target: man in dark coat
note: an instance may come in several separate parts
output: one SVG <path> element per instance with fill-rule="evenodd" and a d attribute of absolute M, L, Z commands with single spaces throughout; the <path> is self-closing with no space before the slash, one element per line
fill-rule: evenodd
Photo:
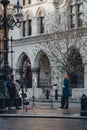
<path fill-rule="evenodd" d="M 16 98 L 16 89 L 13 79 L 11 75 L 10 74 L 7 78 L 7 87 L 10 98 L 10 102 L 9 107 L 10 109 L 13 104 L 17 107 L 15 108 L 18 109 L 18 106 Z"/>

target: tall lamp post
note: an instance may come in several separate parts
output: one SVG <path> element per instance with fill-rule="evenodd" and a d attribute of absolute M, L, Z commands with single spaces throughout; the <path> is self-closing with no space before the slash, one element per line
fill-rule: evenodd
<path fill-rule="evenodd" d="M 8 33 L 9 29 L 12 29 L 16 26 L 18 29 L 21 25 L 21 19 L 23 15 L 22 14 L 22 6 L 20 6 L 19 0 L 17 0 L 17 4 L 13 6 L 14 8 L 13 7 L 14 11 L 14 15 L 12 10 L 11 14 L 10 12 L 8 12 L 9 7 L 8 9 L 9 5 L 10 7 L 10 1 L 8 0 L 0 0 L 0 3 L 2 7 L 2 14 L 0 14 L 0 30 L 4 31 L 3 32 L 3 40 L 2 38 L 3 46 L 3 55 L 4 59 L 2 68 L 0 70 L 0 97 L 3 93 L 2 94 L 3 84 L 6 79 L 7 75 L 11 72 L 13 72 L 10 70 L 12 70 L 9 65 L 8 60 L 8 52 L 9 54 L 8 47 L 8 43 L 10 39 L 9 40 Z"/>

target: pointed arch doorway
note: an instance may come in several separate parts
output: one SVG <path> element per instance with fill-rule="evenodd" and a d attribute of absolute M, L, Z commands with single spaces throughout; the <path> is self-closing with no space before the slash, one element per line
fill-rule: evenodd
<path fill-rule="evenodd" d="M 38 82 L 39 86 L 38 84 L 39 88 L 42 88 L 43 92 L 47 89 L 50 89 L 51 85 L 51 73 L 50 62 L 46 54 L 42 51 L 40 51 L 36 59 L 37 63 L 36 63 L 38 67 L 39 65 L 39 71 L 40 69 L 39 75 Z"/>
<path fill-rule="evenodd" d="M 70 72 L 69 76 L 70 74 L 71 88 L 83 88 L 84 86 L 84 66 L 82 60 L 82 58 L 80 54 L 77 49 L 76 50 L 73 46 L 70 50 L 70 52 L 68 60 L 70 67 Z"/>
<path fill-rule="evenodd" d="M 32 74 L 31 67 L 31 63 L 27 55 L 24 55 L 22 59 L 21 65 L 22 71 L 23 69 L 22 74 L 22 78 L 24 82 L 24 85 L 26 89 L 28 88 L 32 88 Z"/>

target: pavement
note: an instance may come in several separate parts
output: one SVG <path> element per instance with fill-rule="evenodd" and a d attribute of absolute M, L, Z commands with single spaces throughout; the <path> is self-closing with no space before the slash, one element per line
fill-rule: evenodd
<path fill-rule="evenodd" d="M 70 100 L 69 107 L 68 109 L 61 109 L 59 108 L 60 104 L 60 102 L 51 102 L 48 101 L 44 102 L 30 102 L 29 105 L 25 106 L 20 106 L 22 107 L 18 110 L 15 110 L 14 106 L 11 110 L 6 110 L 6 112 L 2 113 L 0 113 L 0 117 L 5 117 L 3 118 L 7 117 L 8 118 L 12 117 L 16 118 L 14 117 L 19 118 L 57 118 L 72 119 L 87 119 L 87 116 L 83 116 L 80 114 L 81 110 L 80 106 L 81 106 L 80 102 L 76 101 L 77 102 L 71 101 Z"/>

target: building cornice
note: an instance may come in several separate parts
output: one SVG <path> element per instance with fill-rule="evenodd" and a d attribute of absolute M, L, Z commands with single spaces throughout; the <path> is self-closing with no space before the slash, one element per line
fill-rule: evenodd
<path fill-rule="evenodd" d="M 86 36 L 87 32 L 87 28 L 78 28 L 80 29 L 76 29 L 60 32 L 58 32 L 50 34 L 45 34 L 34 36 L 24 37 L 20 39 L 14 41 L 13 44 L 14 47 L 19 46 L 29 45 L 34 44 L 42 43 L 50 41 L 59 40 L 65 39 L 68 38 L 72 38 Z"/>

